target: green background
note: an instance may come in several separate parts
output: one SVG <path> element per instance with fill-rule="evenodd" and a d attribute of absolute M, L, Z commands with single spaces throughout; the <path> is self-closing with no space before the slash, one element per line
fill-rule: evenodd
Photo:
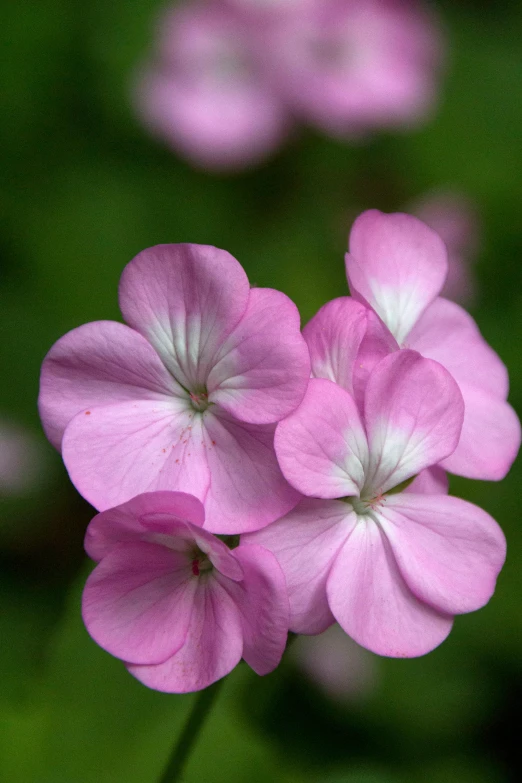
<path fill-rule="evenodd" d="M 90 567 L 82 553 L 82 536 L 92 512 L 70 486 L 60 460 L 41 435 L 35 406 L 40 362 L 53 342 L 69 329 L 89 320 L 118 318 L 116 288 L 123 266 L 142 248 L 165 241 L 207 243 L 226 248 L 240 260 L 254 284 L 279 288 L 295 300 L 305 323 L 327 299 L 347 293 L 342 260 L 351 221 L 365 207 L 399 210 L 435 187 L 461 190 L 476 204 L 481 219 L 482 245 L 476 267 L 479 295 L 473 312 L 484 334 L 510 368 L 512 404 L 522 407 L 522 45 L 522 7 L 516 2 L 441 1 L 449 53 L 438 112 L 429 125 L 413 133 L 383 134 L 354 147 L 304 129 L 262 167 L 237 175 L 213 175 L 197 171 L 145 135 L 127 102 L 131 74 L 148 46 L 157 1 L 3 0 L 0 9 L 0 48 L 3 53 L 0 142 L 3 159 L 0 175 L 0 314 L 1 352 L 0 415 L 29 427 L 40 441 L 46 476 L 31 493 L 0 500 L 0 780 L 10 783 L 148 783 L 156 780 L 194 697 L 170 696 L 146 690 L 89 639 L 79 616 L 80 590 Z M 287 660 L 274 674 L 260 680 L 242 663 L 229 679 L 187 769 L 188 782 L 253 781 L 348 783 L 503 783 L 522 779 L 520 752 L 522 541 L 519 462 L 501 485 L 452 479 L 450 491 L 481 505 L 497 519 L 508 536 L 508 559 L 491 604 L 476 614 L 459 617 L 448 640 L 429 656 L 414 661 L 375 659 L 376 687 L 345 705 L 331 702 Z"/>

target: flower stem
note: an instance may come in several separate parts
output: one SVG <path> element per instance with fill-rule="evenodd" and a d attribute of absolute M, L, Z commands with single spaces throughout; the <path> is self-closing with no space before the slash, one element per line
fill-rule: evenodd
<path fill-rule="evenodd" d="M 190 753 L 197 739 L 225 678 L 222 678 L 205 689 L 198 693 L 190 715 L 174 748 L 159 783 L 174 783 L 181 780 L 181 775 Z"/>

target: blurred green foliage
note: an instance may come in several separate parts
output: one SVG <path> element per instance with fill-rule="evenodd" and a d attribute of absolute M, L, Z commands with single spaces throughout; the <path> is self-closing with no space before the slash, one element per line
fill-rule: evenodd
<path fill-rule="evenodd" d="M 0 527 L 0 666 L 0 779 L 9 783 L 146 783 L 156 780 L 193 699 L 148 692 L 90 640 L 81 623 L 78 598 L 86 573 L 80 542 L 91 511 L 71 490 L 59 459 L 40 433 L 35 406 L 40 362 L 51 344 L 67 330 L 88 320 L 118 318 L 116 287 L 123 265 L 144 247 L 163 242 L 191 241 L 225 247 L 243 263 L 253 283 L 281 288 L 297 302 L 305 322 L 328 298 L 347 293 L 342 260 L 351 220 L 365 207 L 399 210 L 432 188 L 453 187 L 477 202 L 485 239 L 477 267 L 480 297 L 474 313 L 484 334 L 510 367 L 513 405 L 522 411 L 522 152 L 522 7 L 516 2 L 441 1 L 450 57 L 438 113 L 426 127 L 414 133 L 379 136 L 356 147 L 303 131 L 261 168 L 235 176 L 214 176 L 195 170 L 149 138 L 135 120 L 128 100 L 132 74 L 147 48 L 158 2 L 149 0 L 117 2 L 66 0 L 4 1 L 0 9 L 0 45 L 4 54 L 0 143 L 4 158 L 0 174 L 0 310 L 1 356 L 0 415 L 30 427 L 42 443 L 46 477 L 27 497 L 2 500 Z M 508 537 L 508 560 L 493 601 L 481 612 L 457 619 L 453 633 L 440 649 L 418 661 L 381 660 L 376 690 L 346 708 L 335 706 L 289 664 L 261 680 L 243 665 L 230 677 L 187 770 L 186 781 L 224 782 L 413 783 L 503 783 L 522 779 L 519 742 L 522 640 L 522 534 L 519 503 L 522 469 L 518 463 L 501 485 L 452 479 L 451 491 L 481 505 L 498 519 Z"/>

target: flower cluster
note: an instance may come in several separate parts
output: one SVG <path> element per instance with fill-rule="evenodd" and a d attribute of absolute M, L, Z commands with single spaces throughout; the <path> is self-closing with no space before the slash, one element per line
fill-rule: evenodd
<path fill-rule="evenodd" d="M 520 423 L 506 399 L 508 387 L 506 368 L 481 336 L 473 320 L 459 305 L 439 297 L 448 269 L 443 240 L 416 217 L 370 211 L 360 215 L 353 227 L 345 266 L 352 295 L 329 301 L 301 332 L 297 309 L 285 295 L 272 289 L 251 288 L 240 264 L 224 250 L 198 245 L 161 245 L 142 252 L 124 269 L 119 290 L 121 310 L 128 325 L 104 320 L 76 328 L 56 342 L 43 363 L 39 405 L 46 434 L 60 451 L 74 485 L 99 511 L 86 533 L 86 551 L 97 563 L 84 590 L 83 613 L 88 631 L 101 646 L 125 662 L 131 673 L 150 687 L 174 693 L 202 689 L 230 671 L 242 657 L 261 675 L 278 666 L 289 631 L 317 635 L 336 621 L 355 642 L 385 656 L 419 656 L 439 645 L 449 632 L 455 615 L 478 609 L 490 599 L 505 556 L 505 539 L 496 522 L 482 509 L 448 494 L 446 471 L 473 478 L 499 480 L 507 473 L 520 445 Z"/>
<path fill-rule="evenodd" d="M 421 0 L 223 0 L 194 0 L 167 10 L 161 17 L 153 62 L 142 68 L 135 95 L 139 112 L 151 130 L 197 164 L 207 168 L 236 168 L 253 164 L 276 148 L 297 122 L 308 122 L 330 135 L 357 138 L 376 129 L 411 125 L 425 117 L 434 100 L 442 56 L 441 38 L 437 22 Z"/>

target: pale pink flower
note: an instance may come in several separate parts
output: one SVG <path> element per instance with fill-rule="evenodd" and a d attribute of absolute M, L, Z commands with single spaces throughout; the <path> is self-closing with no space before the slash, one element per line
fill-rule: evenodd
<path fill-rule="evenodd" d="M 349 252 L 346 256 L 346 270 L 352 296 L 374 310 L 397 342 L 397 347 L 407 347 L 439 362 L 448 369 L 459 385 L 465 404 L 464 424 L 457 449 L 443 461 L 443 467 L 451 472 L 471 478 L 497 481 L 505 476 L 516 456 L 520 443 L 520 423 L 512 407 L 507 403 L 508 377 L 504 364 L 483 338 L 471 316 L 457 304 L 438 296 L 444 284 L 447 271 L 447 252 L 441 238 L 417 218 L 399 213 L 387 215 L 371 209 L 359 216 L 352 227 Z"/>
<path fill-rule="evenodd" d="M 300 333 L 298 308 L 283 294 L 273 289 L 252 289 L 240 264 L 224 250 L 198 245 L 160 245 L 143 251 L 124 268 L 119 290 L 120 307 L 129 326 L 108 320 L 91 323 L 70 331 L 53 346 L 43 363 L 39 407 L 46 434 L 61 453 L 72 480 L 82 495 L 100 511 L 118 505 L 143 492 L 158 490 L 184 490 L 204 501 L 207 528 L 213 532 L 234 533 L 257 529 L 281 516 L 296 504 L 298 496 L 281 475 L 273 448 L 274 425 L 299 405 L 308 382 L 310 365 L 307 346 Z"/>
<path fill-rule="evenodd" d="M 441 294 L 445 297 L 463 304 L 468 304 L 474 300 L 476 293 L 476 280 L 471 268 L 478 252 L 479 240 L 479 221 L 472 203 L 461 194 L 449 191 L 442 191 L 427 195 L 413 207 L 412 212 L 438 234 L 444 241 L 448 254 L 448 274 Z"/>
<path fill-rule="evenodd" d="M 321 634 L 310 636 L 300 635 L 292 644 L 289 653 L 299 668 L 330 698 L 340 703 L 357 702 L 363 700 L 373 692 L 377 684 L 378 674 L 376 667 L 377 659 L 369 652 L 355 643 L 352 639 L 345 634 L 338 624 L 334 624 Z"/>
<path fill-rule="evenodd" d="M 225 3 L 209 3 L 195 2 L 170 9 L 162 18 L 159 26 L 156 57 L 141 73 L 136 92 L 136 100 L 141 116 L 152 131 L 198 165 L 216 169 L 239 168 L 256 163 L 279 145 L 286 132 L 288 121 L 288 114 L 276 90 L 272 88 L 259 64 L 255 45 L 256 34 L 237 10 Z"/>
<path fill-rule="evenodd" d="M 176 492 L 159 492 L 141 495 L 122 505 L 99 514 L 91 521 L 86 533 L 85 546 L 90 557 L 99 563 L 87 580 L 83 595 L 83 618 L 89 633 L 100 646 L 125 662 L 130 672 L 145 685 L 161 691 L 178 693 L 203 689 L 232 670 L 242 657 L 259 675 L 267 674 L 278 665 L 285 647 L 288 627 L 288 602 L 283 574 L 274 556 L 260 546 L 241 545 L 232 550 L 216 537 L 203 530 L 204 508 L 194 496 Z"/>
<path fill-rule="evenodd" d="M 452 627 L 453 615 L 477 610 L 489 600 L 505 556 L 505 539 L 499 527 L 486 512 L 467 502 L 423 487 L 400 491 L 406 481 L 450 456 L 458 443 L 464 412 L 463 398 L 453 377 L 438 363 L 407 349 L 389 355 L 375 365 L 366 384 L 362 417 L 351 394 L 327 379 L 312 379 L 302 403 L 297 410 L 277 426 L 275 446 L 284 475 L 305 497 L 291 513 L 263 530 L 245 537 L 244 541 L 262 545 L 275 554 L 285 574 L 290 600 L 290 629 L 298 633 L 321 633 L 335 620 L 357 643 L 379 654 L 395 657 L 419 656 L 430 651 L 444 640 Z"/>
<path fill-rule="evenodd" d="M 266 48 L 270 52 L 273 71 L 278 74 L 279 89 L 295 112 L 330 133 L 342 135 L 358 135 L 379 127 L 410 125 L 424 118 L 433 104 L 442 56 L 441 36 L 436 22 L 422 3 L 397 0 L 332 0 L 309 3 L 303 11 L 277 15 L 266 35 Z"/>

